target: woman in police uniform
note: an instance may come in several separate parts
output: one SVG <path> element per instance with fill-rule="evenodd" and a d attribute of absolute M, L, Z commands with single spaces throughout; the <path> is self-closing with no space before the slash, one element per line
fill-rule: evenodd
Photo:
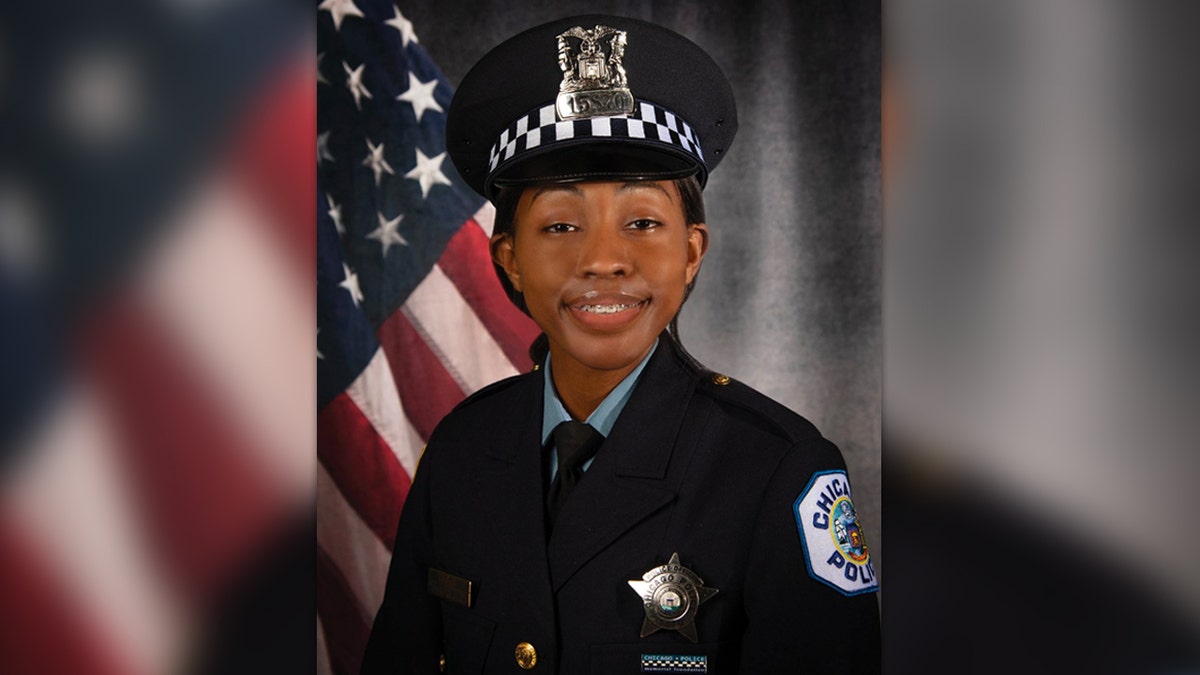
<path fill-rule="evenodd" d="M 447 114 L 448 151 L 466 182 L 497 205 L 492 257 L 509 295 L 544 331 L 532 350 L 540 368 L 478 391 L 446 417 L 431 437 L 403 510 L 383 604 L 377 616 L 363 662 L 363 673 L 412 673 L 875 672 L 880 668 L 875 572 L 854 511 L 842 456 L 808 421 L 731 378 L 707 371 L 686 353 L 675 337 L 674 320 L 698 274 L 709 243 L 701 189 L 733 139 L 738 124 L 731 89 L 719 67 L 697 45 L 661 27 L 616 16 L 566 18 L 519 34 L 487 54 L 464 79 Z"/>

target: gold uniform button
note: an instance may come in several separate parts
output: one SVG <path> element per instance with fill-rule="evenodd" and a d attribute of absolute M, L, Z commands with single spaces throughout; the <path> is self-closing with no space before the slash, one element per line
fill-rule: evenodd
<path fill-rule="evenodd" d="M 444 654 L 439 656 L 439 672 L 444 673 L 445 671 L 445 665 L 446 663 Z"/>
<path fill-rule="evenodd" d="M 712 377 L 712 381 L 714 384 L 722 386 L 727 385 L 731 382 L 731 378 L 729 376 L 722 374 L 714 374 Z"/>
<path fill-rule="evenodd" d="M 537 662 L 537 653 L 535 648 L 529 642 L 521 642 L 516 646 L 515 653 L 516 662 L 522 669 L 527 670 L 534 668 Z"/>

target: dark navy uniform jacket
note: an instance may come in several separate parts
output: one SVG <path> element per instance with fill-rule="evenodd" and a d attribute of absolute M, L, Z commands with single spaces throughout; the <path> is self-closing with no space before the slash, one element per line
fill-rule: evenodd
<path fill-rule="evenodd" d="M 540 371 L 513 377 L 481 390 L 449 414 L 431 436 L 403 510 L 383 602 L 375 621 L 363 662 L 362 673 L 437 673 L 443 656 L 446 673 L 653 673 L 657 657 L 700 655 L 707 673 L 877 673 L 880 667 L 879 618 L 875 593 L 847 596 L 810 576 L 792 505 L 815 473 L 845 468 L 841 454 L 811 423 L 748 387 L 691 369 L 665 339 L 651 358 L 618 421 L 564 507 L 548 540 L 544 523 L 544 467 L 541 455 L 543 376 Z M 697 643 L 666 629 L 640 638 L 645 612 L 641 598 L 628 584 L 673 555 L 718 593 L 697 607 Z M 430 567 L 473 582 L 470 608 L 440 598 L 428 591 Z M 524 670 L 514 653 L 522 642 L 536 650 L 536 663 Z"/>

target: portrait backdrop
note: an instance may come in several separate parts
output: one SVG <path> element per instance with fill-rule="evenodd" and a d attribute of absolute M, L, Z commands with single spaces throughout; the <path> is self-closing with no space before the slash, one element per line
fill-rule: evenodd
<path fill-rule="evenodd" d="M 798 3 L 780 0 L 757 2 L 450 2 L 443 0 L 398 0 L 373 10 L 360 0 L 366 17 L 344 13 L 340 30 L 332 0 L 318 14 L 320 69 L 318 135 L 332 134 L 319 144 L 319 229 L 323 236 L 334 230 L 326 214 L 337 207 L 344 255 L 366 252 L 390 260 L 421 244 L 412 238 L 418 213 L 409 213 L 398 227 L 406 242 L 388 247 L 387 222 L 397 215 L 387 186 L 395 183 L 430 202 L 448 193 L 434 170 L 421 182 L 421 159 L 410 150 L 376 169 L 368 150 L 395 134 L 384 124 L 339 146 L 344 123 L 412 89 L 406 74 L 392 76 L 397 91 L 387 92 L 368 64 L 364 81 L 374 98 L 354 94 L 351 78 L 361 62 L 393 59 L 395 49 L 410 63 L 420 50 L 444 77 L 432 94 L 442 110 L 406 99 L 400 104 L 425 132 L 443 123 L 450 92 L 479 58 L 499 42 L 540 23 L 575 14 L 608 13 L 655 22 L 684 35 L 706 50 L 726 72 L 737 100 L 739 128 L 735 143 L 704 189 L 711 243 L 695 291 L 681 313 L 682 343 L 707 367 L 747 383 L 811 420 L 844 453 L 854 491 L 854 500 L 881 580 L 880 444 L 881 388 L 880 5 L 876 2 Z M 348 259 L 326 268 L 318 287 L 322 331 L 317 341 L 325 360 L 318 365 L 320 395 L 318 507 L 318 600 L 322 670 L 352 670 L 359 656 L 352 646 L 377 609 L 376 577 L 384 573 L 393 533 L 385 530 L 389 508 L 350 493 L 367 485 L 345 462 L 351 449 L 344 430 L 370 388 L 370 368 L 339 383 L 326 371 L 340 346 L 328 342 L 326 321 L 359 290 L 368 316 L 379 284 L 393 284 L 391 276 L 372 277 Z M 406 383 L 425 374 L 404 372 L 393 362 L 390 367 L 409 420 L 392 451 L 401 458 L 393 483 L 407 492 L 407 475 L 428 433 L 405 393 Z M 388 359 L 400 360 L 394 315 L 418 328 L 438 322 L 420 302 L 427 278 L 392 316 L 391 306 L 370 317 Z M 495 372 L 522 366 L 511 345 L 527 328 L 504 329 L 507 319 L 481 318 L 510 362 Z M 374 51 L 341 52 L 369 23 L 382 24 L 389 18 L 387 43 Z M 350 552 L 346 527 L 364 527 L 382 544 L 371 551 Z M 358 244 L 349 244 L 354 229 L 347 201 L 365 197 L 377 208 L 361 215 Z M 447 157 L 439 167 L 449 183 L 459 180 Z M 334 172 L 353 168 L 357 177 L 338 184 Z M 461 223 L 480 205 L 467 203 L 457 210 Z M 463 287 L 443 258 L 434 266 Z M 457 382 L 466 393 L 481 385 L 467 376 Z M 437 76 L 428 70 L 416 76 L 421 83 Z M 372 579 L 356 587 L 355 573 Z M 492 274 L 485 258 L 475 261 Z M 412 73 L 430 67 L 409 64 Z"/>

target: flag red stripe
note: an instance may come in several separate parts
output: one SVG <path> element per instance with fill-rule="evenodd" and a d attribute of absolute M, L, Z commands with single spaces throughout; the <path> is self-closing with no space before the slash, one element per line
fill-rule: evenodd
<path fill-rule="evenodd" d="M 403 311 L 396 311 L 378 329 L 378 338 L 387 358 L 406 414 L 410 422 L 424 440 L 428 440 L 434 428 L 449 411 L 467 396 L 434 352 L 415 329 Z"/>
<path fill-rule="evenodd" d="M 391 449 L 349 397 L 344 393 L 334 398 L 320 413 L 318 419 L 318 455 L 321 462 L 353 508 L 390 551 L 393 547 L 395 534 L 401 508 L 410 486 L 411 481 Z"/>
<path fill-rule="evenodd" d="M 311 169 L 312 152 L 311 143 L 300 143 L 297 139 L 310 139 L 317 123 L 316 89 L 312 84 L 313 74 L 310 60 L 291 65 L 278 79 L 268 83 L 268 89 L 254 101 L 231 147 L 234 153 L 232 160 L 235 175 L 265 207 L 269 216 L 260 224 L 270 227 L 288 253 L 296 271 L 305 275 L 307 283 L 315 283 L 316 235 L 316 173 Z"/>
<path fill-rule="evenodd" d="M 516 308 L 508 299 L 494 274 L 487 235 L 474 220 L 469 220 L 451 239 L 438 264 L 499 345 L 518 372 L 528 371 L 532 364 L 528 355 L 528 347 L 539 332 L 532 320 Z"/>
<path fill-rule="evenodd" d="M 252 459 L 263 455 L 246 430 L 238 426 L 223 400 L 157 318 L 134 301 L 114 297 L 85 324 L 75 348 L 85 371 L 94 379 L 121 434 L 120 462 L 128 472 L 128 486 L 156 553 L 177 589 L 190 599 L 201 601 L 210 598 L 241 571 L 292 508 L 262 465 Z"/>
<path fill-rule="evenodd" d="M 330 662 L 336 675 L 355 675 L 359 672 L 370 629 L 369 619 L 366 613 L 355 599 L 345 578 L 326 552 L 318 546 L 317 553 L 317 577 L 316 592 L 317 610 L 326 635 L 326 643 Z"/>
<path fill-rule="evenodd" d="M 0 652 L 3 656 L 3 671 L 13 675 L 40 675 L 46 673 L 95 673 L 99 675 L 128 675 L 136 671 L 129 664 L 123 664 L 110 644 L 105 644 L 101 636 L 102 628 L 87 620 L 77 602 L 67 596 L 65 585 L 50 572 L 53 567 L 21 529 L 9 519 L 7 510 L 0 510 L 0 579 L 0 607 L 8 608 L 11 612 L 0 634 Z"/>

